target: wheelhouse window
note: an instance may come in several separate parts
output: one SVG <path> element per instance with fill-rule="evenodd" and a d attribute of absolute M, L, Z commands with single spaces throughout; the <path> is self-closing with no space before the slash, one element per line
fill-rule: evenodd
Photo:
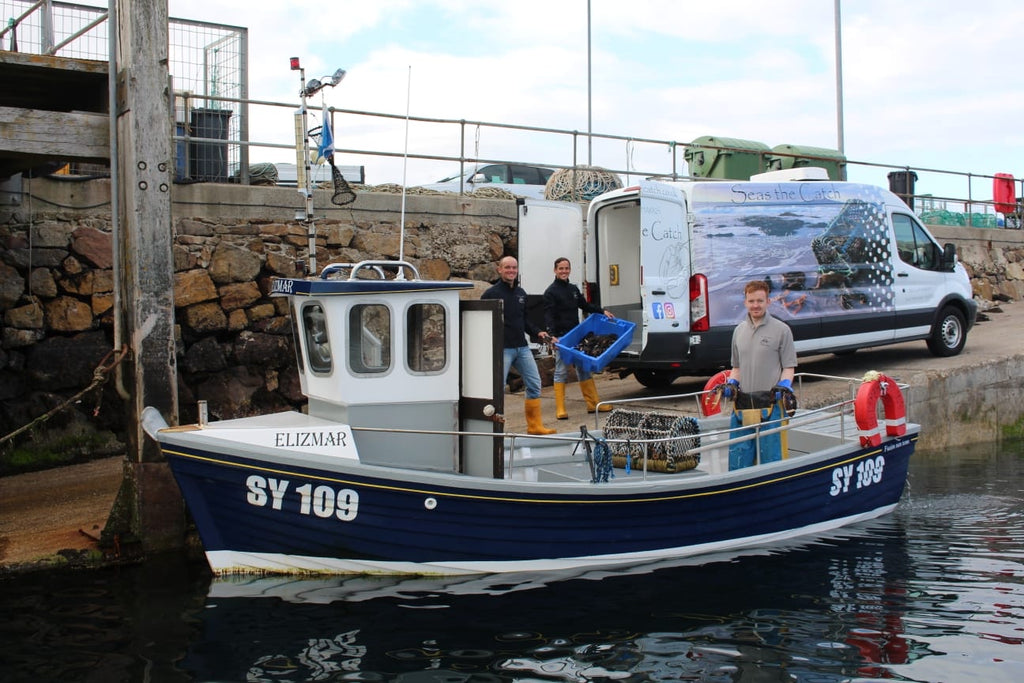
<path fill-rule="evenodd" d="M 386 306 L 378 304 L 360 304 L 350 308 L 348 326 L 349 364 L 353 373 L 381 373 L 391 369 L 391 352 L 392 326 L 390 310 Z"/>
<path fill-rule="evenodd" d="M 322 306 L 318 303 L 309 303 L 302 308 L 302 327 L 307 353 L 309 367 L 314 373 L 327 374 L 332 371 L 332 359 L 325 314 Z"/>
<path fill-rule="evenodd" d="M 894 214 L 893 219 L 898 255 L 903 262 L 921 269 L 930 270 L 939 270 L 942 260 L 942 250 L 935 242 L 931 240 L 923 228 L 909 216 L 902 214 Z"/>
<path fill-rule="evenodd" d="M 413 304 L 407 311 L 407 363 L 410 371 L 425 373 L 439 372 L 445 368 L 447 361 L 446 353 L 447 347 L 447 323 L 444 306 L 435 303 Z"/>

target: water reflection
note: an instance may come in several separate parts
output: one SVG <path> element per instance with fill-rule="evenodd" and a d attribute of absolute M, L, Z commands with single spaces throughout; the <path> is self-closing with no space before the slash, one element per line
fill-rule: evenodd
<path fill-rule="evenodd" d="M 835 538 L 784 552 L 754 555 L 711 565 L 667 568 L 630 575 L 594 572 L 527 591 L 505 578 L 448 580 L 227 580 L 212 583 L 203 617 L 202 647 L 193 649 L 182 665 L 213 678 L 237 676 L 238 662 L 223 669 L 225 648 L 247 661 L 250 680 L 414 680 L 430 671 L 434 680 L 654 681 L 659 680 L 786 680 L 814 673 L 818 680 L 848 680 L 852 676 L 874 677 L 890 664 L 904 664 L 928 651 L 904 636 L 908 564 L 903 528 L 892 520 L 860 529 L 854 538 Z M 246 649 L 247 631 L 258 631 L 258 644 Z"/>
<path fill-rule="evenodd" d="M 0 626 L 0 679 L 7 681 L 187 681 L 193 678 L 176 666 L 190 642 L 200 631 L 200 617 L 210 577 L 205 568 L 176 555 L 117 571 L 43 572 L 0 580 L 0 604 L 4 605 Z"/>
<path fill-rule="evenodd" d="M 319 580 L 269 579 L 210 580 L 201 567 L 175 559 L 118 572 L 46 575 L 0 582 L 6 617 L 0 629 L 0 655 L 6 680 L 401 681 L 851 681 L 881 678 L 920 681 L 1024 681 L 1024 503 L 1020 494 L 1023 449 L 1018 445 L 998 451 L 980 449 L 915 458 L 909 494 L 892 517 L 804 546 L 759 553 L 702 566 L 646 567 L 631 573 L 590 571 L 554 582 L 549 575 L 447 579 L 332 578 Z"/>

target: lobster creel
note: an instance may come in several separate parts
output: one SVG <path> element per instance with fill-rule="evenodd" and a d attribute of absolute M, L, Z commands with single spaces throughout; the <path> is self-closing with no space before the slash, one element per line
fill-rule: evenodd
<path fill-rule="evenodd" d="M 700 446 L 699 425 L 694 418 L 664 413 L 617 409 L 608 415 L 604 428 L 604 435 L 610 444 L 613 467 L 631 469 L 644 469 L 646 452 L 646 470 L 668 473 L 682 472 L 696 468 L 699 463 L 699 455 L 687 455 L 686 451 Z"/>

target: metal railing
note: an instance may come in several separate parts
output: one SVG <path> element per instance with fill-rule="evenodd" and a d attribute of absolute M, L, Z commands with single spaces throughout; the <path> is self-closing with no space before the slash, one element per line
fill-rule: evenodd
<path fill-rule="evenodd" d="M 519 163 L 558 169 L 581 168 L 589 140 L 594 146 L 595 165 L 620 176 L 626 185 L 651 177 L 674 180 L 703 179 L 688 173 L 684 158 L 688 149 L 712 147 L 670 140 L 597 133 L 591 135 L 575 130 L 462 119 L 410 116 L 345 108 L 309 106 L 312 117 L 329 116 L 335 133 L 336 163 L 377 167 L 377 176 L 370 170 L 367 184 L 394 183 L 404 160 L 414 169 L 416 162 L 457 164 L 460 176 L 473 164 Z M 911 206 L 926 223 L 997 228 L 996 204 L 992 191 L 994 175 L 845 159 L 841 165 L 849 179 L 890 188 Z M 293 160 L 295 144 L 289 124 L 297 103 L 204 96 L 204 103 L 222 102 L 256 112 L 263 119 L 280 117 L 281 123 L 275 130 L 263 129 L 259 140 L 217 140 L 183 133 L 174 137 L 177 142 L 240 146 L 256 162 L 262 157 Z M 401 129 L 407 123 L 418 128 L 425 143 L 403 150 Z M 836 158 L 801 154 L 798 165 L 835 164 Z M 532 149 L 543 148 L 543 157 L 522 155 L 524 137 L 533 140 Z M 766 170 L 787 154 L 770 151 L 764 163 Z M 231 175 L 246 181 L 249 168 L 234 164 Z M 481 138 L 502 139 L 491 144 L 494 153 L 481 153 Z M 353 140 L 386 140 L 391 142 L 375 145 L 354 146 L 346 142 Z M 187 93 L 175 94 L 183 110 L 189 110 L 192 97 Z M 942 191 L 925 193 L 914 191 L 915 180 L 918 187 L 940 184 Z M 1024 196 L 1024 181 L 1015 175 L 1015 197 Z M 1021 208 L 1018 199 L 1011 226 L 1019 227 Z M 380 176 L 385 161 L 393 161 L 391 175 Z M 745 153 L 750 150 L 714 146 L 719 151 Z M 890 174 L 897 174 L 895 187 Z M 285 110 L 278 115 L 268 110 Z"/>
<path fill-rule="evenodd" d="M 335 133 L 337 164 L 374 166 L 368 178 L 375 184 L 404 180 L 404 165 L 410 161 L 412 171 L 437 168 L 438 162 L 458 164 L 461 176 L 469 164 L 518 163 L 561 169 L 582 167 L 581 159 L 594 158 L 596 166 L 621 176 L 627 185 L 643 178 L 656 177 L 677 180 L 692 178 L 686 156 L 692 150 L 763 155 L 756 163 L 766 170 L 784 164 L 838 166 L 844 178 L 892 188 L 928 223 L 985 227 L 999 225 L 993 186 L 996 176 L 951 170 L 887 164 L 825 156 L 713 146 L 697 139 L 691 142 L 462 119 L 433 118 L 310 105 L 310 113 L 329 116 Z M 296 144 L 291 116 L 299 103 L 249 100 L 247 29 L 171 18 L 169 22 L 170 71 L 174 82 L 174 138 L 176 178 L 182 180 L 193 177 L 195 155 L 208 155 L 214 167 L 213 173 L 198 173 L 200 180 L 249 182 L 251 161 L 293 161 Z M 99 60 L 108 60 L 106 12 L 99 8 L 49 0 L 0 0 L 0 9 L 9 19 L 0 32 L 0 39 L 23 51 Z M 1013 211 L 1005 215 L 1006 227 L 1021 226 L 1021 202 L 1015 198 Z M 416 128 L 412 150 L 401 146 L 406 126 Z M 1014 198 L 1024 196 L 1024 179 L 1013 180 Z M 253 136 L 250 120 L 281 122 L 263 125 Z M 367 141 L 359 146 L 346 144 L 350 140 Z M 524 153 L 524 148 L 545 151 Z"/>
<path fill-rule="evenodd" d="M 173 18 L 168 19 L 168 67 L 175 88 L 174 115 L 176 129 L 187 132 L 198 141 L 218 146 L 213 151 L 223 150 L 226 166 L 248 166 L 248 147 L 238 143 L 248 139 L 248 31 L 242 27 Z M 0 50 L 107 62 L 111 59 L 107 10 L 100 7 L 50 0 L 0 0 Z M 178 162 L 189 164 L 188 150 L 183 149 Z M 209 123 L 218 136 L 207 136 L 204 123 Z M 190 106 L 178 105 L 186 97 Z M 222 110 L 207 111 L 220 105 Z"/>

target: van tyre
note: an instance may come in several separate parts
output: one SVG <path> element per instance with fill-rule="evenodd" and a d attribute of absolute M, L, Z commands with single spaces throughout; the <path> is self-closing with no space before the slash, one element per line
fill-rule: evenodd
<path fill-rule="evenodd" d="M 635 370 L 634 375 L 639 383 L 647 388 L 656 390 L 668 388 L 678 376 L 674 373 L 651 370 Z"/>
<path fill-rule="evenodd" d="M 941 311 L 938 319 L 933 328 L 931 336 L 927 341 L 928 348 L 933 355 L 941 357 L 957 356 L 962 350 L 965 344 L 967 330 L 964 315 L 956 308 L 952 306 L 946 306 Z"/>

